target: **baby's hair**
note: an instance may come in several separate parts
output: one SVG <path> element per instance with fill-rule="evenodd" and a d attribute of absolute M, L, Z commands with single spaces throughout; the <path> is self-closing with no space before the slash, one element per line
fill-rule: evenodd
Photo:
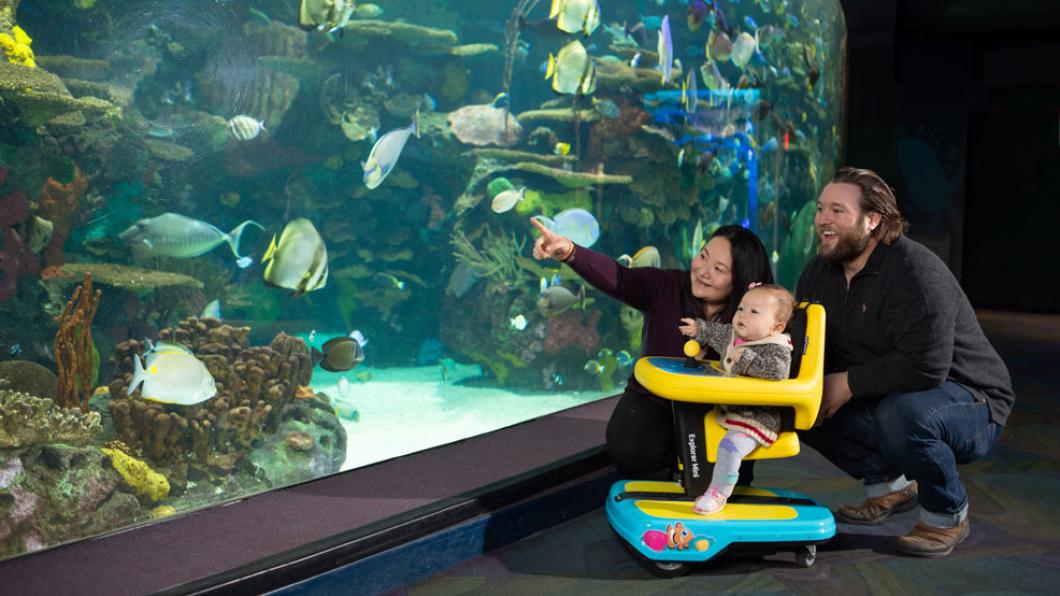
<path fill-rule="evenodd" d="M 768 292 L 775 297 L 778 303 L 776 315 L 777 321 L 783 323 L 786 327 L 792 316 L 795 305 L 795 300 L 791 292 L 782 286 L 775 284 L 759 284 L 748 290 L 748 292 L 763 290 Z"/>

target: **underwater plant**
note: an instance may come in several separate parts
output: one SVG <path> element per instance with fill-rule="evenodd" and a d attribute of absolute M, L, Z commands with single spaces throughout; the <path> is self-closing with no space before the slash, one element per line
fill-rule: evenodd
<path fill-rule="evenodd" d="M 454 249 L 454 257 L 459 261 L 466 262 L 480 275 L 510 286 L 518 283 L 521 270 L 516 257 L 524 253 L 526 238 L 519 240 L 514 235 L 495 234 L 486 226 L 481 250 L 475 247 L 471 240 L 460 230 L 454 230 L 450 237 L 450 243 Z"/>

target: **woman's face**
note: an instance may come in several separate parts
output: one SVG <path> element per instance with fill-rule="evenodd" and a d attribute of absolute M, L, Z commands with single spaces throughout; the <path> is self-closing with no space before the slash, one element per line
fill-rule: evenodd
<path fill-rule="evenodd" d="M 718 304 L 727 302 L 732 290 L 732 267 L 731 244 L 728 239 L 719 236 L 711 239 L 702 249 L 692 262 L 690 271 L 692 292 L 694 296 L 705 301 L 709 304 Z"/>

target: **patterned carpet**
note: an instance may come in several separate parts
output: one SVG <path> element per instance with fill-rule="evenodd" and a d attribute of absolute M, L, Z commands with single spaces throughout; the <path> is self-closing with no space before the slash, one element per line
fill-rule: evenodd
<path fill-rule="evenodd" d="M 628 594 L 728 592 L 820 594 L 963 594 L 970 593 L 1043 594 L 1060 592 L 1060 398 L 1060 316 L 1022 315 L 985 311 L 979 313 L 984 327 L 1011 370 L 1017 392 L 1016 408 L 1000 440 L 988 457 L 960 469 L 970 495 L 972 528 L 969 538 L 948 558 L 932 560 L 904 557 L 891 548 L 893 537 L 904 534 L 917 520 L 917 511 L 902 514 L 877 527 L 839 525 L 837 537 L 819 548 L 816 564 L 810 569 L 795 567 L 791 552 L 763 557 L 721 558 L 695 569 L 690 575 L 671 580 L 657 579 L 638 564 L 613 534 L 601 509 L 463 563 L 395 593 L 406 594 Z M 831 507 L 862 500 L 861 486 L 810 449 L 792 460 L 758 462 L 755 483 L 804 491 Z"/>

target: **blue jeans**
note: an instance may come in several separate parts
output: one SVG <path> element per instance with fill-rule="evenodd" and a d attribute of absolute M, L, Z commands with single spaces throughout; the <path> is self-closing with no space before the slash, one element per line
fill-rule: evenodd
<path fill-rule="evenodd" d="M 876 400 L 852 399 L 820 427 L 800 432 L 801 439 L 854 478 L 862 479 L 866 485 L 889 481 L 901 475 L 918 482 L 919 504 L 928 512 L 951 514 L 959 512 L 968 499 L 956 466 L 973 461 L 986 454 L 1000 434 L 1001 426 L 990 421 L 988 407 L 957 383 L 946 381 L 937 388 L 907 393 L 893 393 Z"/>

